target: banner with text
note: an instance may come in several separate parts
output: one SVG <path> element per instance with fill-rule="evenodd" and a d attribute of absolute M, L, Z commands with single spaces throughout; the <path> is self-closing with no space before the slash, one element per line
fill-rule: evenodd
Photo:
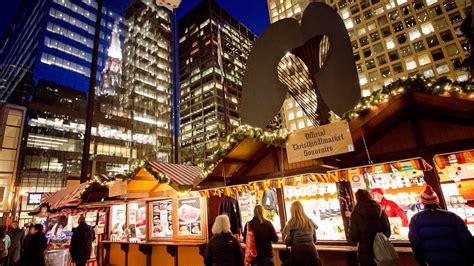
<path fill-rule="evenodd" d="M 300 131 L 290 135 L 286 143 L 288 162 L 292 163 L 335 155 L 354 151 L 354 148 L 350 130 L 347 121 L 341 121 L 322 126 Z"/>

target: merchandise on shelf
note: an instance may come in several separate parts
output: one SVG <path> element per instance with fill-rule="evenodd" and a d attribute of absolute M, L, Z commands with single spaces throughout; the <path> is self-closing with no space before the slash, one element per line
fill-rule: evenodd
<path fill-rule="evenodd" d="M 457 156 L 449 156 L 451 164 L 441 169 L 437 168 L 441 182 L 441 186 L 448 210 L 455 213 L 463 219 L 467 225 L 471 233 L 474 234 L 474 163 L 470 162 L 464 163 L 458 163 Z"/>
<path fill-rule="evenodd" d="M 360 188 L 366 188 L 372 191 L 372 196 L 381 206 L 389 218 L 392 232 L 390 239 L 395 240 L 408 240 L 408 226 L 412 216 L 423 208 L 419 202 L 419 196 L 426 185 L 424 177 L 423 171 L 413 169 L 407 164 L 402 163 L 401 171 L 394 170 L 390 173 L 379 171 L 372 173 L 365 173 L 361 177 L 354 173 L 357 178 L 352 178 L 351 186 L 356 193 L 355 187 Z M 356 179 L 358 184 L 353 184 Z"/>
<path fill-rule="evenodd" d="M 344 240 L 346 239 L 339 201 L 337 197 L 337 188 L 336 184 L 320 183 L 312 183 L 310 184 L 298 184 L 295 186 L 285 186 L 284 190 L 287 218 L 288 220 L 291 219 L 291 214 L 290 210 L 292 202 L 298 200 L 302 203 L 306 214 L 315 222 L 319 229 L 316 231 L 318 240 Z"/>

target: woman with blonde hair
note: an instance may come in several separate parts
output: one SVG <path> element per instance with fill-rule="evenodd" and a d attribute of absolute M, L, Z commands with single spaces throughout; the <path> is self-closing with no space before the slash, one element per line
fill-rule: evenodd
<path fill-rule="evenodd" d="M 207 245 L 205 253 L 204 260 L 206 266 L 243 266 L 243 256 L 241 248 L 239 243 L 237 239 L 232 235 L 231 231 L 231 227 L 228 215 L 220 215 L 216 217 L 216 218 L 211 230 L 213 235 Z"/>
<path fill-rule="evenodd" d="M 274 266 L 275 264 L 273 253 L 272 242 L 275 243 L 278 241 L 278 237 L 272 223 L 265 219 L 264 214 L 264 210 L 261 204 L 254 207 L 254 216 L 252 220 L 247 223 L 244 229 L 244 243 L 246 243 L 247 229 L 248 225 L 254 234 L 255 244 L 257 255 L 252 261 L 252 266 Z"/>
<path fill-rule="evenodd" d="M 289 265 L 310 266 L 321 265 L 318 253 L 315 246 L 316 242 L 316 235 L 317 225 L 305 214 L 303 206 L 298 200 L 292 203 L 290 210 L 291 218 L 284 228 L 285 240 L 286 246 L 291 246 L 291 250 L 289 260 Z"/>

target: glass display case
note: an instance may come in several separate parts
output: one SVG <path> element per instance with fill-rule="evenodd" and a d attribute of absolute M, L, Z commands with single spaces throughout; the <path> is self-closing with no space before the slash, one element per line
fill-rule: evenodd
<path fill-rule="evenodd" d="M 172 198 L 168 198 L 166 199 L 162 199 L 151 202 L 151 217 L 152 221 L 151 236 L 153 238 L 162 238 L 166 237 L 171 238 L 173 235 L 172 211 L 173 211 Z"/>
<path fill-rule="evenodd" d="M 341 214 L 340 205 L 337 195 L 337 187 L 335 183 L 312 183 L 308 184 L 296 184 L 293 186 L 283 186 L 285 200 L 287 221 L 292 218 L 290 210 L 292 202 L 297 200 L 300 201 L 304 208 L 306 214 L 317 224 L 318 228 L 316 232 L 318 241 L 323 240 L 346 240 L 343 221 Z"/>
<path fill-rule="evenodd" d="M 127 230 L 126 219 L 126 210 L 127 206 L 124 204 L 120 205 L 117 205 L 111 206 L 110 214 L 111 216 L 111 225 L 110 223 L 111 229 L 111 233 L 110 240 L 113 241 L 122 241 L 127 240 L 128 228 Z"/>
<path fill-rule="evenodd" d="M 148 202 L 150 210 L 148 215 L 152 221 L 150 225 L 150 239 L 153 241 L 159 241 L 163 240 L 168 241 L 205 241 L 207 237 L 207 217 L 206 198 L 200 196 L 198 192 L 188 192 L 186 193 L 174 193 L 171 197 L 165 198 L 161 198 Z"/>
<path fill-rule="evenodd" d="M 373 173 L 365 173 L 361 175 L 354 172 L 352 176 L 351 186 L 354 193 L 360 188 L 367 189 L 372 192 L 372 196 L 381 206 L 389 218 L 392 232 L 390 240 L 408 240 L 408 226 L 412 216 L 423 209 L 419 201 L 419 196 L 424 189 L 426 185 L 423 171 L 414 169 L 409 163 L 400 163 L 399 170 L 393 168 L 389 171 L 376 168 Z"/>
<path fill-rule="evenodd" d="M 446 164 L 442 169 L 437 165 L 438 174 L 440 178 L 441 186 L 448 210 L 455 213 L 463 219 L 467 225 L 471 233 L 474 234 L 474 162 L 466 159 L 467 156 L 462 156 L 459 154 L 444 155 L 447 166 Z M 467 154 L 474 154 L 474 151 L 464 152 Z"/>
<path fill-rule="evenodd" d="M 257 189 L 256 191 L 238 192 L 237 198 L 239 202 L 239 206 L 241 211 L 242 225 L 242 229 L 248 221 L 253 220 L 253 211 L 255 206 L 259 204 L 263 206 L 265 218 L 272 223 L 278 236 L 281 237 L 282 235 L 282 228 L 280 218 L 280 213 L 278 207 L 277 195 L 275 188 L 269 187 L 264 189 Z"/>
<path fill-rule="evenodd" d="M 144 203 L 130 203 L 128 207 L 128 213 L 129 211 L 128 220 L 128 229 L 129 227 L 131 237 L 136 238 L 143 240 L 146 238 L 146 223 L 147 225 L 146 204 Z"/>

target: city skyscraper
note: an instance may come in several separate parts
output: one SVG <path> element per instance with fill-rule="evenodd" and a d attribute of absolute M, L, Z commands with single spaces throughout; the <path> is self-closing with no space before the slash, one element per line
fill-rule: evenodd
<path fill-rule="evenodd" d="M 363 96 L 367 96 L 371 93 L 398 79 L 419 74 L 427 78 L 447 77 L 459 81 L 467 80 L 468 74 L 460 69 L 460 64 L 467 55 L 468 51 L 468 44 L 466 39 L 460 36 L 458 28 L 465 17 L 465 5 L 469 6 L 469 2 L 449 0 L 445 1 L 429 0 L 425 1 L 417 0 L 406 0 L 372 1 L 324 1 L 338 11 L 344 21 L 351 40 Z M 282 0 L 268 0 L 268 5 L 271 23 L 286 17 L 301 19 L 302 13 L 311 0 L 300 1 Z M 311 125 L 298 104 L 291 98 L 285 102 L 285 119 L 287 127 L 293 129 L 299 129 Z"/>
<path fill-rule="evenodd" d="M 172 113 L 171 96 L 172 92 L 171 79 L 171 13 L 163 7 L 157 6 L 152 0 L 135 0 L 127 10 L 125 15 L 126 25 L 126 34 L 124 47 L 123 78 L 124 94 L 120 96 L 121 106 L 127 110 L 131 124 L 133 149 L 136 149 L 138 158 L 144 158 L 166 162 L 171 160 L 172 142 L 172 132 L 171 125 Z"/>
<path fill-rule="evenodd" d="M 253 33 L 221 7 L 213 0 L 204 0 L 179 20 L 178 36 L 179 40 L 179 53 L 180 97 L 181 162 L 197 163 L 213 153 L 213 152 L 231 131 L 240 124 L 240 113 L 239 106 L 242 88 L 242 82 L 246 61 L 256 37 Z"/>
<path fill-rule="evenodd" d="M 36 1 L 22 1 L 19 9 L 13 22 L 0 43 L 0 101 L 7 101 L 26 105 L 33 88 L 41 80 L 47 80 L 61 85 L 86 91 L 88 90 L 91 65 L 97 7 L 97 1 L 59 0 L 40 0 Z M 105 0 L 104 4 L 100 37 L 98 68 L 99 72 L 105 65 L 106 49 L 110 41 L 113 26 L 117 21 L 119 33 L 124 27 L 124 22 L 116 8 L 116 3 Z"/>

